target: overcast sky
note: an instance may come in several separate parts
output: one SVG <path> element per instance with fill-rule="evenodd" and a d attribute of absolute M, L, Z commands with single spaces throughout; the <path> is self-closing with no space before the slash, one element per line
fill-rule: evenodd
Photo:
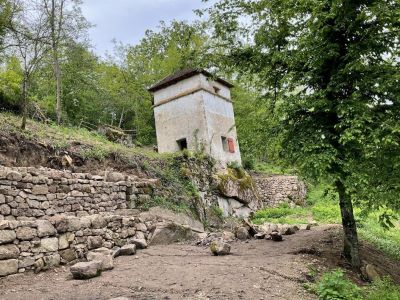
<path fill-rule="evenodd" d="M 84 0 L 82 11 L 88 21 L 95 25 L 89 32 L 91 40 L 96 52 L 100 55 L 104 55 L 108 51 L 112 51 L 113 46 L 111 40 L 115 39 L 124 43 L 135 44 L 143 37 L 146 29 L 157 29 L 160 20 L 169 21 L 174 19 L 179 20 L 186 20 L 190 21 L 197 18 L 192 10 L 207 6 L 199 0 Z"/>

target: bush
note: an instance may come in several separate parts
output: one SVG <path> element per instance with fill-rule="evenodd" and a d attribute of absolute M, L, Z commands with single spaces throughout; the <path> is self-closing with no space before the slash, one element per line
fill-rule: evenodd
<path fill-rule="evenodd" d="M 379 280 L 373 283 L 371 287 L 368 289 L 365 298 L 367 300 L 400 300 L 400 287 L 395 285 L 392 280 L 388 278 L 384 278 L 381 280 Z"/>
<path fill-rule="evenodd" d="M 339 269 L 334 271 L 324 274 L 319 281 L 317 285 L 316 290 L 318 296 L 320 300 L 362 300 L 363 298 L 362 291 L 357 285 L 353 283 L 347 278 L 342 270 Z"/>

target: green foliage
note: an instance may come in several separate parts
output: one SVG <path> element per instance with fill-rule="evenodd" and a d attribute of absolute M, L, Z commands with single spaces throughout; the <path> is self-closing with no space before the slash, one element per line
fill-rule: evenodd
<path fill-rule="evenodd" d="M 272 111 L 271 127 L 275 132 L 272 136 L 281 158 L 293 166 L 305 177 L 332 183 L 341 195 L 341 208 L 348 219 L 344 221 L 348 243 L 345 254 L 355 267 L 359 267 L 360 262 L 358 254 L 356 230 L 352 212 L 352 201 L 366 212 L 377 210 L 383 213 L 381 222 L 390 227 L 390 215 L 385 213 L 389 209 L 399 213 L 400 173 L 399 157 L 400 107 L 400 62 L 399 58 L 400 48 L 399 31 L 400 3 L 396 1 L 304 0 L 272 1 L 244 0 L 220 0 L 208 10 L 218 43 L 228 45 L 222 60 L 232 71 L 253 79 L 253 86 L 262 92 L 268 108 Z M 329 219 L 334 216 L 322 216 Z"/>
<path fill-rule="evenodd" d="M 269 223 L 286 224 L 307 224 L 308 220 L 309 212 L 304 208 L 297 207 L 295 208 L 291 208 L 285 203 L 277 207 L 273 208 L 265 208 L 256 212 L 252 219 L 252 223 L 260 225 L 267 222 Z"/>
<path fill-rule="evenodd" d="M 316 293 L 320 300 L 358 300 L 356 299 L 365 300 L 400 300 L 400 286 L 396 285 L 391 279 L 386 277 L 379 280 L 375 281 L 370 285 L 361 288 L 348 279 L 342 269 L 338 269 L 333 271 L 323 274 L 316 284 L 309 284 L 308 286 L 310 291 Z"/>
<path fill-rule="evenodd" d="M 364 300 L 400 300 L 400 286 L 396 285 L 391 279 L 387 278 L 383 278 L 383 279 L 375 281 L 370 287 L 366 288 L 365 296 Z"/>
<path fill-rule="evenodd" d="M 188 206 L 185 202 L 179 202 L 173 201 L 170 199 L 166 197 L 160 196 L 155 196 L 150 199 L 150 200 L 143 203 L 140 207 L 141 209 L 148 210 L 152 207 L 156 207 L 156 206 L 171 210 L 180 213 L 186 213 L 190 212 L 190 210 Z"/>
<path fill-rule="evenodd" d="M 321 278 L 317 284 L 316 289 L 317 295 L 320 300 L 363 300 L 362 290 L 355 284 L 349 281 L 342 270 L 339 269 L 334 271 L 324 274 Z"/>
<path fill-rule="evenodd" d="M 366 217 L 362 218 L 359 226 L 359 231 L 361 238 L 367 241 L 385 253 L 397 260 L 400 261 L 400 224 L 397 223 L 394 228 L 385 229 L 381 225 L 378 219 L 380 213 L 372 213 Z"/>

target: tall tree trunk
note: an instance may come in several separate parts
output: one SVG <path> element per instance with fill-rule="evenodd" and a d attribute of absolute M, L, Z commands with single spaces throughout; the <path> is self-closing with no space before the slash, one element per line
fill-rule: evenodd
<path fill-rule="evenodd" d="M 25 130 L 26 126 L 27 117 L 28 95 L 28 77 L 25 73 L 24 75 L 22 87 L 22 118 L 21 129 Z"/>
<path fill-rule="evenodd" d="M 356 224 L 353 211 L 353 207 L 350 195 L 346 191 L 344 184 L 340 181 L 336 181 L 336 187 L 339 195 L 339 199 L 344 235 L 344 243 L 343 254 L 346 259 L 348 259 L 352 266 L 355 270 L 359 271 L 361 266 L 361 261 L 359 251 L 359 247 L 357 231 Z"/>
<path fill-rule="evenodd" d="M 55 0 L 51 0 L 51 13 L 50 17 L 51 35 L 51 44 L 53 55 L 54 75 L 56 83 L 56 109 L 57 123 L 60 124 L 62 116 L 61 81 L 61 69 L 59 60 L 58 35 L 56 28 L 56 5 Z M 62 10 L 62 6 L 60 9 Z M 60 30 L 60 28 L 57 29 Z"/>
<path fill-rule="evenodd" d="M 54 74 L 56 81 L 56 109 L 57 123 L 60 124 L 62 120 L 62 108 L 61 87 L 61 70 L 58 55 L 58 50 L 56 46 L 54 49 L 53 47 L 54 70 Z"/>

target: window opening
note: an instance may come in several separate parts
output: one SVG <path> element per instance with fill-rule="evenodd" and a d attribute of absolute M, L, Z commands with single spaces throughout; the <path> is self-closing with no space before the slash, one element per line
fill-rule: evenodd
<path fill-rule="evenodd" d="M 187 140 L 186 138 L 182 138 L 182 139 L 177 140 L 177 143 L 180 151 L 181 151 L 188 148 L 187 145 Z"/>

